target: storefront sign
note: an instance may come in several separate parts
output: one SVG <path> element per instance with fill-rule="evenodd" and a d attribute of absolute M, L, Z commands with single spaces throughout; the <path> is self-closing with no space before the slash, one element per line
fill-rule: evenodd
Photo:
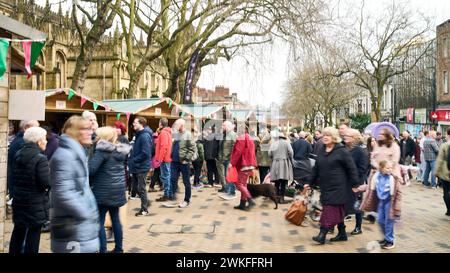
<path fill-rule="evenodd" d="M 426 124 L 427 122 L 427 109 L 415 109 L 414 122 L 414 123 L 419 124 Z"/>
<path fill-rule="evenodd" d="M 413 123 L 414 121 L 414 108 L 408 108 L 407 110 L 406 119 L 407 123 Z"/>
<path fill-rule="evenodd" d="M 438 117 L 437 118 L 438 121 L 443 121 L 450 122 L 450 110 L 447 110 L 443 109 L 441 110 L 437 110 L 436 112 Z"/>
<path fill-rule="evenodd" d="M 161 115 L 161 108 L 155 108 L 155 115 L 159 115 L 157 116 Z"/>
<path fill-rule="evenodd" d="M 62 101 L 58 100 L 56 102 L 56 109 L 66 109 L 66 101 Z"/>

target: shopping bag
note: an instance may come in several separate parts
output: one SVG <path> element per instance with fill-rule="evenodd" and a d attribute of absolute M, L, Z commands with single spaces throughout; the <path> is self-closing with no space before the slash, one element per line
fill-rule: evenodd
<path fill-rule="evenodd" d="M 228 168 L 226 179 L 228 183 L 237 183 L 238 181 L 238 176 L 237 169 L 235 167 L 230 165 Z"/>
<path fill-rule="evenodd" d="M 285 215 L 285 219 L 290 222 L 298 226 L 299 226 L 303 223 L 306 213 L 307 209 L 307 205 L 305 204 L 304 200 L 295 200 Z"/>

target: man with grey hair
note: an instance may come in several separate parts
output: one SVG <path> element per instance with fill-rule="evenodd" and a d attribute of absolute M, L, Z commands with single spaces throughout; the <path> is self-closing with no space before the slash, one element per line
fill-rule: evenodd
<path fill-rule="evenodd" d="M 172 160 L 171 167 L 171 173 L 170 177 L 171 181 L 171 185 L 169 194 L 169 198 L 175 201 L 176 199 L 176 194 L 178 186 L 178 179 L 181 172 L 182 178 L 185 189 L 185 194 L 184 201 L 177 206 L 181 208 L 186 208 L 190 203 L 191 194 L 190 173 L 190 165 L 196 153 L 196 144 L 190 131 L 186 129 L 186 121 L 183 119 L 178 119 L 173 126 L 173 141 L 171 158 Z"/>
<path fill-rule="evenodd" d="M 14 183 L 13 182 L 12 173 L 14 161 L 14 157 L 17 152 L 18 151 L 24 146 L 25 142 L 23 138 L 26 130 L 32 127 L 39 127 L 40 123 L 36 120 L 22 120 L 20 123 L 19 127 L 19 131 L 16 135 L 14 139 L 9 146 L 7 164 L 7 179 L 8 191 L 10 196 L 10 200 L 13 196 L 12 195 L 12 187 Z"/>
<path fill-rule="evenodd" d="M 219 176 L 219 180 L 222 185 L 222 188 L 221 192 L 225 192 L 227 194 L 219 196 L 226 200 L 231 200 L 236 198 L 236 187 L 234 183 L 228 183 L 226 180 L 227 173 L 230 162 L 230 159 L 233 148 L 237 138 L 237 135 L 234 131 L 234 124 L 229 121 L 225 121 L 222 125 L 222 129 L 223 133 L 221 140 L 219 142 L 219 150 L 217 160 L 217 164 Z"/>

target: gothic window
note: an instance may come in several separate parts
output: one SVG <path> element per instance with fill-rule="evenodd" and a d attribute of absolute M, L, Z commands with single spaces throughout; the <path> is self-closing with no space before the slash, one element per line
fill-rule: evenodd
<path fill-rule="evenodd" d="M 56 54 L 56 88 L 64 88 L 66 85 L 66 61 L 65 57 L 63 53 L 59 51 L 57 51 Z"/>

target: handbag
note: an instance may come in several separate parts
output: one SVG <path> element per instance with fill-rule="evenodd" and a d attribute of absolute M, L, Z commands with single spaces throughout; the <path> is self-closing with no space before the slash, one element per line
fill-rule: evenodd
<path fill-rule="evenodd" d="M 238 181 L 238 175 L 236 167 L 230 165 L 228 168 L 227 173 L 226 179 L 228 183 L 237 183 Z"/>
<path fill-rule="evenodd" d="M 298 226 L 300 226 L 303 222 L 306 214 L 307 208 L 307 207 L 303 200 L 295 200 L 285 215 L 285 219 L 290 222 Z"/>

